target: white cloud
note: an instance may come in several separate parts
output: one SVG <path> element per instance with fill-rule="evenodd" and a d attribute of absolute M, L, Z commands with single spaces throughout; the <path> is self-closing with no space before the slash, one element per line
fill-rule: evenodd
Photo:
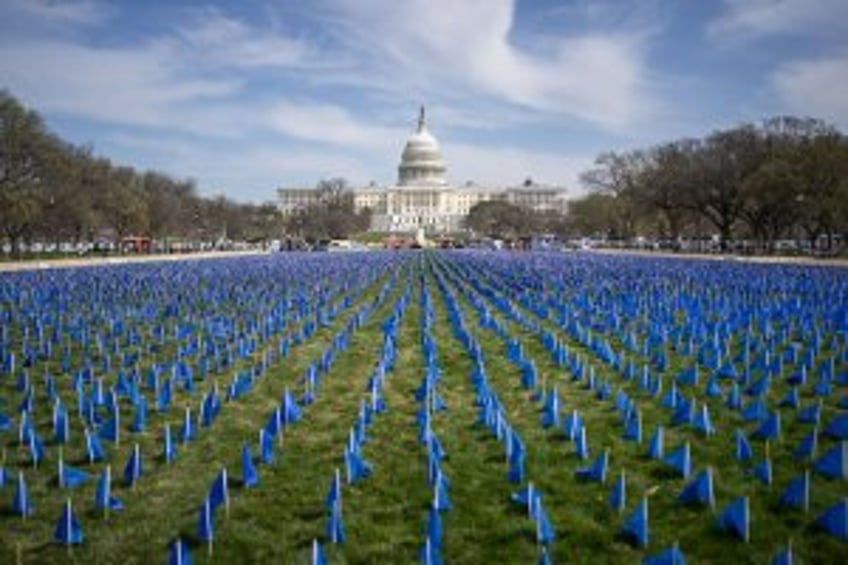
<path fill-rule="evenodd" d="M 369 121 L 353 117 L 348 111 L 341 107 L 328 104 L 314 103 L 298 103 L 285 101 L 274 104 L 269 113 L 269 123 L 276 130 L 292 137 L 355 149 L 387 149 L 389 143 L 397 143 L 407 132 L 397 129 L 382 126 Z"/>
<path fill-rule="evenodd" d="M 784 64 L 772 75 L 772 84 L 782 101 L 791 111 L 801 115 L 810 115 L 830 121 L 844 129 L 848 129 L 848 65 L 848 55 L 837 57 L 792 61 Z"/>
<path fill-rule="evenodd" d="M 266 67 L 299 68 L 324 66 L 327 62 L 307 40 L 282 34 L 268 27 L 247 25 L 244 21 L 225 16 L 218 9 L 205 9 L 195 14 L 190 23 L 179 27 L 176 32 L 178 45 L 181 50 L 189 49 L 190 53 L 183 52 L 183 56 L 189 56 L 198 62 L 211 67 L 261 68 Z"/>
<path fill-rule="evenodd" d="M 743 38 L 783 34 L 820 36 L 827 34 L 844 37 L 848 32 L 848 4 L 843 0 L 724 0 L 724 8 L 720 16 L 708 27 L 712 35 L 735 35 Z"/>
<path fill-rule="evenodd" d="M 77 25 L 95 25 L 105 22 L 113 13 L 113 8 L 105 3 L 91 0 L 68 1 L 60 2 L 53 0 L 4 0 L 4 8 L 18 14 L 31 19 L 38 23 L 54 26 Z"/>
<path fill-rule="evenodd" d="M 180 178 L 193 178 L 197 180 L 202 193 L 209 195 L 223 193 L 237 200 L 259 202 L 276 198 L 275 189 L 281 186 L 301 185 L 308 187 L 314 186 L 322 178 L 341 176 L 358 183 L 365 183 L 370 177 L 362 162 L 345 153 L 322 150 L 310 150 L 270 142 L 245 145 L 240 143 L 228 144 L 211 147 L 172 137 L 164 138 L 123 134 L 110 136 L 107 149 L 115 153 L 130 153 L 136 156 L 138 167 L 162 171 Z"/>
<path fill-rule="evenodd" d="M 540 112 L 580 118 L 608 128 L 623 127 L 655 111 L 644 62 L 643 36 L 633 33 L 587 33 L 581 36 L 555 37 L 536 44 L 537 49 L 518 47 L 512 40 L 515 21 L 514 0 L 468 0 L 464 2 L 423 0 L 396 2 L 384 0 L 340 0 L 334 4 L 343 35 L 353 49 L 362 52 L 376 84 L 384 89 L 450 96 L 450 92 L 463 91 L 466 95 L 518 105 Z"/>
<path fill-rule="evenodd" d="M 559 154 L 527 150 L 519 147 L 501 146 L 488 146 L 460 143 L 445 143 L 444 150 L 448 168 L 448 175 L 455 184 L 460 185 L 471 179 L 478 185 L 497 187 L 518 185 L 528 177 L 539 183 L 556 185 L 566 187 L 572 196 L 579 189 L 578 180 L 579 174 L 593 163 L 594 156 Z"/>
<path fill-rule="evenodd" d="M 167 46 L 153 43 L 139 48 L 99 49 L 62 41 L 43 40 L 30 42 L 18 41 L 0 44 L 0 72 L 13 92 L 42 111 L 62 113 L 109 123 L 168 128 L 205 133 L 216 130 L 215 120 L 194 120 L 188 103 L 214 100 L 229 96 L 240 88 L 237 80 L 194 76 L 180 65 L 178 56 Z"/>

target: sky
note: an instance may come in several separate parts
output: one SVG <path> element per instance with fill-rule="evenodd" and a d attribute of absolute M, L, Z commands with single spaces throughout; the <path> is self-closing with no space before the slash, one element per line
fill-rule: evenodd
<path fill-rule="evenodd" d="M 243 203 L 269 201 L 279 186 L 314 187 L 321 179 L 343 176 L 353 185 L 394 183 L 404 141 L 414 129 L 420 104 L 426 104 L 429 128 L 440 141 L 451 182 L 503 187 L 528 179 L 565 187 L 572 196 L 581 194 L 579 176 L 601 152 L 643 148 L 682 137 L 701 137 L 716 129 L 784 114 L 817 117 L 848 131 L 848 0 L 312 0 L 308 1 L 0 0 L 0 86 L 40 113 L 50 129 L 71 142 L 86 145 L 117 162 L 195 180 L 202 195 L 224 194 Z"/>

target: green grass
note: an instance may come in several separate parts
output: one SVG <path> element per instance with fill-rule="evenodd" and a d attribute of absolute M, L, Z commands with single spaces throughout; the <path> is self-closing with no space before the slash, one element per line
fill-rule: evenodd
<path fill-rule="evenodd" d="M 814 515 L 846 493 L 845 484 L 814 478 L 811 515 L 772 508 L 786 482 L 805 468 L 788 455 L 806 431 L 784 411 L 784 439 L 772 449 L 775 478 L 773 487 L 760 486 L 733 458 L 733 430 L 744 425 L 720 406 L 721 398 L 710 402 L 711 415 L 720 435 L 705 440 L 690 429 L 671 429 L 668 413 L 645 401 L 633 382 L 623 387 L 641 402 L 645 437 L 643 445 L 622 441 L 618 415 L 611 402 L 601 402 L 554 364 L 535 336 L 488 307 L 522 343 L 548 387 L 558 386 L 564 412 L 579 408 L 589 429 L 590 461 L 580 461 L 560 431 L 540 427 L 540 408 L 520 386 L 519 370 L 507 360 L 505 343 L 481 326 L 465 294 L 474 290 L 454 276 L 462 273 L 431 253 L 410 255 L 411 276 L 402 275 L 389 296 L 356 333 L 324 378 L 317 403 L 305 409 L 305 419 L 286 430 L 273 467 L 260 466 L 261 485 L 254 490 L 232 485 L 229 517 L 218 511 L 213 557 L 195 537 L 198 508 L 222 465 L 237 479 L 240 475 L 240 452 L 245 441 L 256 455 L 256 435 L 286 387 L 291 387 L 362 304 L 373 299 L 385 278 L 366 291 L 359 302 L 269 370 L 245 398 L 227 405 L 210 430 L 202 429 L 196 442 L 180 448 L 177 462 L 170 468 L 153 457 L 160 451 L 159 425 L 136 437 L 124 432 L 121 448 L 111 458 L 116 493 L 128 508 L 107 518 L 93 510 L 94 480 L 71 494 L 87 540 L 70 551 L 50 541 L 64 499 L 55 487 L 55 454 L 38 473 L 26 471 L 37 515 L 25 521 L 8 513 L 14 485 L 1 490 L 0 563 L 154 563 L 166 560 L 168 542 L 180 535 L 191 543 L 196 563 L 307 563 L 313 538 L 323 539 L 326 522 L 325 497 L 334 469 L 341 466 L 344 445 L 382 347 L 382 324 L 411 280 L 412 297 L 398 331 L 398 359 L 382 390 L 389 411 L 375 417 L 362 452 L 375 471 L 370 478 L 344 489 L 344 518 L 348 541 L 342 547 L 324 545 L 331 563 L 414 563 L 424 539 L 428 504 L 433 493 L 427 482 L 425 448 L 419 443 L 414 394 L 425 372 L 421 340 L 418 274 L 423 271 L 435 311 L 433 332 L 442 376 L 439 389 L 450 409 L 433 417 L 433 427 L 448 455 L 442 466 L 451 483 L 452 510 L 443 515 L 445 561 L 460 563 L 532 563 L 537 557 L 533 523 L 508 499 L 519 487 L 508 482 L 503 446 L 478 424 L 471 377 L 472 363 L 462 344 L 453 337 L 444 296 L 436 285 L 433 270 L 445 273 L 463 312 L 466 326 L 483 348 L 490 385 L 497 391 L 509 420 L 527 445 L 526 476 L 543 491 L 545 504 L 557 534 L 551 555 L 556 563 L 633 563 L 678 541 L 690 562 L 764 563 L 789 539 L 803 562 L 839 562 L 846 544 L 809 527 Z M 687 439 L 692 442 L 694 470 L 714 465 L 718 508 L 743 493 L 751 496 L 752 541 L 745 545 L 718 531 L 712 510 L 682 507 L 674 502 L 685 481 L 669 475 L 660 463 L 646 459 L 647 440 L 657 424 L 666 425 L 666 453 Z M 642 495 L 649 492 L 651 538 L 648 550 L 635 549 L 616 535 L 624 519 L 606 503 L 613 480 L 622 467 L 628 474 L 628 514 Z M 588 464 L 603 448 L 610 448 L 611 472 L 606 485 L 578 482 L 573 471 Z M 146 473 L 133 490 L 117 485 L 133 441 L 141 443 Z M 591 355 L 549 321 L 539 321 L 573 349 Z M 22 459 L 13 437 L 5 437 L 11 469 Z M 77 449 L 65 452 L 68 462 L 79 460 L 81 428 L 73 430 Z M 170 418 L 174 432 L 182 410 L 172 410 Z M 675 374 L 681 363 L 676 359 L 666 375 Z M 757 459 L 763 456 L 762 444 L 755 444 Z M 828 407 L 823 422 L 836 412 Z M 613 377 L 604 369 L 597 377 Z"/>

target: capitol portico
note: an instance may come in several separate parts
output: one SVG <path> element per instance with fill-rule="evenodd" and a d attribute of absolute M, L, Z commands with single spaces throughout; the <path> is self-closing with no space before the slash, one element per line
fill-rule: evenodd
<path fill-rule="evenodd" d="M 447 168 L 438 142 L 428 129 L 424 107 L 422 106 L 415 131 L 406 141 L 398 168 L 398 179 L 395 186 L 383 187 L 374 185 L 353 189 L 356 210 L 370 208 L 372 212 L 371 230 L 380 232 L 413 233 L 420 229 L 429 234 L 455 233 L 461 231 L 463 220 L 475 204 L 489 200 L 502 200 L 535 210 L 552 210 L 565 211 L 565 189 L 538 185 L 528 180 L 516 187 L 496 189 L 481 187 L 470 183 L 460 187 L 449 185 L 446 176 Z M 283 214 L 290 214 L 315 202 L 317 197 L 317 190 L 309 188 L 282 188 L 278 190 L 280 208 Z"/>

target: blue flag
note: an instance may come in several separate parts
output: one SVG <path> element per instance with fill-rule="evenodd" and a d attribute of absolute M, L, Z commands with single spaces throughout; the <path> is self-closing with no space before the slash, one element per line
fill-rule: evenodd
<path fill-rule="evenodd" d="M 751 473 L 764 484 L 767 486 L 771 486 L 773 477 L 772 472 L 772 466 L 770 458 L 766 457 L 763 461 L 751 469 Z"/>
<path fill-rule="evenodd" d="M 431 506 L 428 513 L 427 537 L 432 543 L 437 550 L 441 550 L 442 540 L 442 525 L 439 511 Z"/>
<path fill-rule="evenodd" d="M 626 521 L 622 527 L 622 534 L 630 541 L 634 543 L 638 547 L 643 548 L 647 547 L 649 540 L 648 507 L 648 501 L 647 497 L 643 497 L 639 505 Z"/>
<path fill-rule="evenodd" d="M 843 413 L 843 414 L 835 416 L 824 429 L 824 433 L 829 436 L 839 440 L 848 440 L 848 413 Z"/>
<path fill-rule="evenodd" d="M 56 524 L 54 531 L 54 541 L 66 545 L 81 544 L 84 538 L 81 527 L 77 519 L 73 513 L 70 499 L 68 499 L 65 505 L 61 516 Z"/>
<path fill-rule="evenodd" d="M 634 441 L 640 445 L 642 441 L 642 418 L 641 411 L 637 409 L 632 414 L 625 423 L 625 431 L 623 437 L 625 439 Z"/>
<path fill-rule="evenodd" d="M 86 482 L 90 479 L 90 475 L 82 470 L 65 464 L 61 455 L 58 462 L 58 483 L 60 487 L 67 488 L 77 488 Z"/>
<path fill-rule="evenodd" d="M 242 453 L 242 465 L 243 483 L 245 487 L 252 488 L 259 485 L 259 477 L 257 469 L 252 459 L 251 453 L 248 445 L 244 443 Z"/>
<path fill-rule="evenodd" d="M 334 544 L 344 544 L 346 537 L 342 517 L 341 504 L 341 500 L 337 499 L 333 505 L 330 518 L 327 524 L 327 538 Z"/>
<path fill-rule="evenodd" d="M 583 426 L 582 418 L 577 410 L 573 410 L 565 420 L 564 427 L 565 434 L 568 439 L 572 441 L 576 440 L 580 430 Z"/>
<path fill-rule="evenodd" d="M 111 494 L 111 467 L 107 465 L 99 478 L 95 495 L 95 508 L 102 510 L 122 510 L 124 507 L 122 501 Z"/>
<path fill-rule="evenodd" d="M 323 548 L 317 539 L 313 539 L 312 550 L 310 562 L 310 565 L 327 565 L 327 560 Z"/>
<path fill-rule="evenodd" d="M 32 514 L 34 510 L 29 497 L 27 485 L 24 478 L 23 471 L 19 471 L 16 488 L 13 499 L 13 509 L 15 513 L 22 517 L 26 517 Z"/>
<path fill-rule="evenodd" d="M 585 427 L 581 426 L 580 430 L 578 432 L 576 437 L 575 448 L 575 452 L 578 457 L 583 460 L 588 459 L 589 455 L 589 450 Z"/>
<path fill-rule="evenodd" d="M 120 414 L 119 410 L 116 410 L 114 416 L 105 422 L 98 430 L 98 434 L 101 439 L 118 444 L 120 440 Z"/>
<path fill-rule="evenodd" d="M 620 513 L 624 511 L 626 507 L 626 472 L 622 470 L 612 489 L 609 500 L 610 506 L 615 510 Z"/>
<path fill-rule="evenodd" d="M 650 441 L 648 455 L 652 459 L 662 459 L 664 456 L 664 430 L 662 426 L 657 426 L 656 430 Z"/>
<path fill-rule="evenodd" d="M 848 498 L 842 498 L 844 499 L 830 507 L 816 519 L 816 524 L 830 534 L 844 541 L 848 541 Z"/>
<path fill-rule="evenodd" d="M 848 480 L 848 441 L 842 441 L 841 443 L 833 447 L 815 461 L 813 465 L 813 469 L 820 474 L 828 478 L 837 479 Z"/>
<path fill-rule="evenodd" d="M 200 508 L 199 515 L 197 533 L 199 539 L 210 543 L 211 544 L 214 539 L 214 510 L 212 506 L 211 501 L 207 498 L 204 503 Z"/>
<path fill-rule="evenodd" d="M 421 565 L 441 565 L 442 561 L 439 549 L 433 544 L 432 540 L 428 537 L 425 542 L 420 551 L 420 561 Z"/>
<path fill-rule="evenodd" d="M 186 405 L 185 409 L 182 427 L 180 434 L 180 440 L 184 443 L 195 440 L 196 438 L 196 427 L 192 416 L 190 407 Z"/>
<path fill-rule="evenodd" d="M 754 438 L 770 440 L 776 440 L 780 438 L 781 432 L 781 420 L 779 411 L 775 411 L 751 434 Z"/>
<path fill-rule="evenodd" d="M 46 456 L 44 446 L 38 434 L 33 430 L 29 436 L 29 449 L 32 463 L 36 466 L 45 459 Z"/>
<path fill-rule="evenodd" d="M 727 505 L 719 517 L 718 522 L 720 528 L 733 534 L 743 541 L 748 542 L 750 538 L 750 526 L 749 503 L 747 497 L 741 497 L 736 499 Z"/>
<path fill-rule="evenodd" d="M 169 545 L 169 554 L 168 565 L 192 565 L 193 561 L 189 545 L 184 542 L 181 538 L 178 538 Z"/>
<path fill-rule="evenodd" d="M 336 503 L 341 500 L 342 496 L 340 470 L 336 469 L 327 495 L 325 499 L 325 504 L 328 510 L 332 510 Z"/>
<path fill-rule="evenodd" d="M 782 548 L 771 560 L 771 565 L 794 565 L 794 556 L 792 548 L 790 543 L 786 548 Z"/>
<path fill-rule="evenodd" d="M 545 510 L 540 500 L 539 499 L 535 506 L 535 512 L 534 516 L 536 524 L 536 534 L 537 544 L 545 546 L 553 542 L 555 537 L 555 533 Z"/>
<path fill-rule="evenodd" d="M 678 501 L 685 504 L 700 504 L 707 505 L 711 507 L 715 507 L 714 489 L 712 469 L 709 467 L 697 475 L 695 479 L 684 487 L 677 497 Z"/>
<path fill-rule="evenodd" d="M 267 433 L 263 427 L 259 431 L 259 441 L 260 459 L 263 464 L 269 465 L 274 462 L 274 455 L 273 436 Z"/>
<path fill-rule="evenodd" d="M 687 478 L 690 475 L 692 466 L 690 445 L 688 441 L 676 450 L 665 457 L 663 461 L 680 473 L 683 478 Z"/>
<path fill-rule="evenodd" d="M 816 427 L 803 439 L 801 441 L 798 446 L 794 451 L 793 456 L 798 460 L 811 460 L 815 457 L 817 446 L 818 427 Z"/>
<path fill-rule="evenodd" d="M 642 565 L 685 565 L 685 558 L 683 554 L 676 543 L 671 547 L 657 554 L 647 557 L 642 561 Z"/>
<path fill-rule="evenodd" d="M 213 511 L 214 511 L 221 505 L 229 506 L 229 497 L 227 471 L 226 468 L 222 468 L 212 484 L 209 491 L 208 500 Z"/>
<path fill-rule="evenodd" d="M 126 464 L 124 470 L 124 483 L 128 486 L 132 486 L 139 480 L 142 475 L 143 470 L 139 444 L 136 443 Z"/>
<path fill-rule="evenodd" d="M 780 506 L 790 507 L 802 509 L 806 512 L 809 511 L 810 491 L 810 478 L 809 471 L 805 471 L 803 474 L 791 480 L 782 494 L 779 502 Z"/>
<path fill-rule="evenodd" d="M 172 436 L 170 424 L 166 422 L 164 425 L 163 450 L 162 457 L 165 462 L 170 464 L 176 460 L 177 454 L 177 448 Z"/>
<path fill-rule="evenodd" d="M 605 483 L 606 476 L 607 472 L 609 455 L 608 450 L 604 450 L 597 458 L 593 464 L 589 467 L 580 468 L 575 471 L 577 477 L 584 480 L 596 482 Z"/>
<path fill-rule="evenodd" d="M 439 511 L 449 511 L 452 507 L 448 492 L 448 486 L 445 478 L 440 469 L 437 474 L 434 486 L 433 503 L 433 507 Z"/>
<path fill-rule="evenodd" d="M 736 460 L 742 462 L 747 461 L 753 458 L 753 451 L 749 441 L 741 429 L 737 429 L 735 434 L 736 440 L 736 445 L 735 456 Z"/>

